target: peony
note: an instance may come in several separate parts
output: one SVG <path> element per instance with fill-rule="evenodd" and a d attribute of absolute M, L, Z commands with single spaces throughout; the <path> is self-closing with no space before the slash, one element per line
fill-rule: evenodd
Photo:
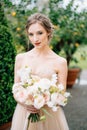
<path fill-rule="evenodd" d="M 34 99 L 33 95 L 28 95 L 28 96 L 25 102 L 26 105 L 33 105 L 34 101 Z"/>
<path fill-rule="evenodd" d="M 21 90 L 20 88 L 20 92 L 19 90 L 15 95 L 16 99 L 20 102 L 22 103 L 26 101 L 27 97 L 28 97 L 27 92 L 26 90 L 22 88 Z"/>
<path fill-rule="evenodd" d="M 46 102 L 48 102 L 50 99 L 50 92 L 49 91 L 45 91 L 43 94 L 45 101 Z"/>
<path fill-rule="evenodd" d="M 43 96 L 41 95 L 35 95 L 34 103 L 34 107 L 38 109 L 39 109 L 44 106 L 45 102 L 45 100 Z"/>
<path fill-rule="evenodd" d="M 51 96 L 51 100 L 54 105 L 58 104 L 57 103 L 58 95 L 58 93 L 53 93 Z"/>
<path fill-rule="evenodd" d="M 65 95 L 59 94 L 58 95 L 57 100 L 57 104 L 62 105 L 60 106 L 65 106 L 66 102 L 65 104 L 66 98 L 63 96 Z"/>
<path fill-rule="evenodd" d="M 51 84 L 50 80 L 45 78 L 43 78 L 37 83 L 39 90 L 40 88 L 43 93 L 44 91 L 49 89 Z"/>
<path fill-rule="evenodd" d="M 38 92 L 38 88 L 37 84 L 33 84 L 35 85 L 29 86 L 26 88 L 29 95 L 31 94 L 35 95 L 34 94 Z"/>
<path fill-rule="evenodd" d="M 20 83 L 16 83 L 13 85 L 12 92 L 13 93 L 15 94 L 20 91 L 21 88 L 22 90 L 22 84 Z"/>

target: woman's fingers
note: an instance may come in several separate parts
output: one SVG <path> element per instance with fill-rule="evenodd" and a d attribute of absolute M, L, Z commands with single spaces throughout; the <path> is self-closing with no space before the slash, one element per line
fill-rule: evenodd
<path fill-rule="evenodd" d="M 40 111 L 38 110 L 26 109 L 31 113 L 38 113 Z"/>
<path fill-rule="evenodd" d="M 28 105 L 21 103 L 19 104 L 21 105 L 31 113 L 38 113 L 40 111 L 37 109 L 32 105 Z"/>
<path fill-rule="evenodd" d="M 26 109 L 32 113 L 38 113 L 40 111 L 37 109 L 33 106 L 32 105 L 30 106 L 26 105 L 28 106 L 25 106 Z"/>

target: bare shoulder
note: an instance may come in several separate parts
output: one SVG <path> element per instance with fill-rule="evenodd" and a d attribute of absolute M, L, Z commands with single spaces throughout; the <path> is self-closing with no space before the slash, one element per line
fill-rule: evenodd
<path fill-rule="evenodd" d="M 58 56 L 57 60 L 58 64 L 65 65 L 67 65 L 67 60 L 64 58 L 60 56 Z"/>
<path fill-rule="evenodd" d="M 15 59 L 15 63 L 18 67 L 18 68 L 22 67 L 27 60 L 28 59 L 31 57 L 32 53 L 32 51 L 30 51 L 26 52 L 17 54 Z"/>
<path fill-rule="evenodd" d="M 30 51 L 26 52 L 18 54 L 17 53 L 16 59 L 17 61 L 21 61 L 25 59 L 26 58 L 28 57 L 26 56 L 30 56 L 32 52 Z"/>
<path fill-rule="evenodd" d="M 67 60 L 64 58 L 58 55 L 55 55 L 55 56 L 54 60 L 55 58 L 54 63 L 56 70 L 57 71 L 59 71 L 65 69 L 67 70 Z"/>
<path fill-rule="evenodd" d="M 58 55 L 54 53 L 53 58 L 55 63 L 59 65 L 67 65 L 67 60 L 65 58 Z"/>
<path fill-rule="evenodd" d="M 17 54 L 15 60 L 15 66 L 18 70 L 22 64 L 22 62 L 24 58 L 24 54 L 20 53 L 21 54 Z"/>
<path fill-rule="evenodd" d="M 25 53 L 19 53 L 21 54 L 17 54 L 16 57 L 16 61 L 20 61 L 24 59 L 25 55 Z"/>

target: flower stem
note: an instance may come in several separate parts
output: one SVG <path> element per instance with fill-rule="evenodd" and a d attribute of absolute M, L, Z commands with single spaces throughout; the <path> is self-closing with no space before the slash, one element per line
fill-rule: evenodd
<path fill-rule="evenodd" d="M 30 129 L 29 128 L 30 120 L 28 119 L 27 129 L 26 130 Z"/>

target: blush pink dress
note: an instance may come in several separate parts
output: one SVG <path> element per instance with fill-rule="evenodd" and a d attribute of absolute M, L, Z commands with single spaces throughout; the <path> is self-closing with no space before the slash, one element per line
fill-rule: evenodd
<path fill-rule="evenodd" d="M 55 112 L 50 109 L 52 108 L 48 108 L 46 105 L 45 108 L 52 116 L 50 116 L 46 114 L 46 119 L 45 121 L 41 121 L 34 123 L 32 123 L 30 122 L 28 129 L 25 127 L 27 127 L 28 119 L 29 113 L 30 115 L 29 111 L 25 110 L 27 109 L 25 108 L 19 104 L 17 104 L 13 117 L 12 122 L 11 130 L 70 130 L 69 129 L 64 113 L 64 112 L 62 108 L 62 107 L 59 106 L 58 110 Z M 49 74 L 51 75 L 50 72 Z M 45 72 L 46 74 L 46 71 Z"/>
<path fill-rule="evenodd" d="M 28 130 L 69 130 L 67 122 L 63 111 L 61 107 L 59 107 L 59 109 L 55 112 L 53 112 L 50 108 L 46 107 L 47 111 L 52 115 L 52 117 L 48 115 L 46 115 L 46 119 L 45 121 L 41 121 L 34 123 L 30 123 L 29 126 Z M 26 128 L 27 126 L 29 113 L 24 107 L 19 104 L 17 104 L 13 117 L 11 130 L 27 130 Z"/>

